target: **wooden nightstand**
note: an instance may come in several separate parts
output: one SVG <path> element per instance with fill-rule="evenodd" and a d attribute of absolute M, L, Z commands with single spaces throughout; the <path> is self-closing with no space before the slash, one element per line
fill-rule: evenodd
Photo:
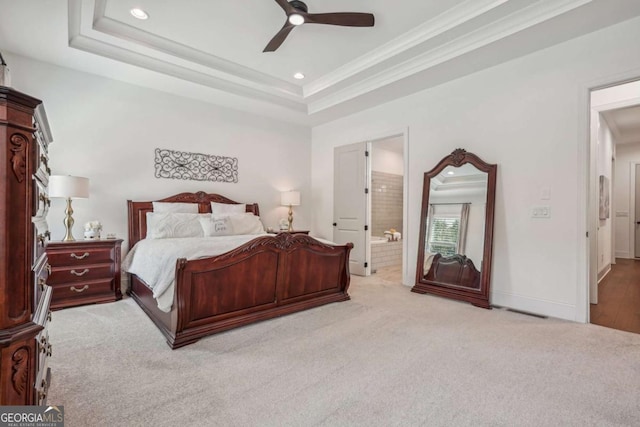
<path fill-rule="evenodd" d="M 58 309 L 85 304 L 111 302 L 122 299 L 121 288 L 120 257 L 122 239 L 109 240 L 86 240 L 71 242 L 50 242 L 47 246 L 46 250 L 51 268 L 51 273 L 47 282 L 53 288 L 52 309 Z"/>

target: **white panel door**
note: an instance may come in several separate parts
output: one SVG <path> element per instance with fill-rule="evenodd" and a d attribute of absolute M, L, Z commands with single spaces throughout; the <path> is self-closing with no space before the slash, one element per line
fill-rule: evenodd
<path fill-rule="evenodd" d="M 334 148 L 334 226 L 333 241 L 338 244 L 353 243 L 355 247 L 351 250 L 350 259 L 350 273 L 357 275 L 367 275 L 370 269 L 368 260 L 369 256 L 368 234 L 365 229 L 367 214 L 367 197 L 368 169 L 367 142 L 363 142 Z"/>

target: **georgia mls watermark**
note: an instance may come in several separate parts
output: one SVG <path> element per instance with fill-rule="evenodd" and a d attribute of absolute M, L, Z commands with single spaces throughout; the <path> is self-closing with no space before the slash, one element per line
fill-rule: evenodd
<path fill-rule="evenodd" d="M 0 406 L 0 427 L 64 427 L 64 406 Z"/>

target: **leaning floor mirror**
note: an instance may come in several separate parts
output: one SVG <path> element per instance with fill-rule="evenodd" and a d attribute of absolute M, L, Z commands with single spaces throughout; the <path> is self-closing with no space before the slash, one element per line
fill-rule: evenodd
<path fill-rule="evenodd" d="M 477 156 L 462 149 L 456 149 L 453 153 L 443 159 L 430 171 L 424 175 L 420 236 L 416 281 L 412 291 L 419 293 L 428 293 L 469 302 L 474 305 L 485 308 L 491 308 L 489 297 L 496 182 L 497 165 L 486 163 Z"/>

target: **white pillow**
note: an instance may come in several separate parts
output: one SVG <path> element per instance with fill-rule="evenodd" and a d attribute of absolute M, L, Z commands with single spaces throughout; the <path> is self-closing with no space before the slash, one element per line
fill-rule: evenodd
<path fill-rule="evenodd" d="M 213 217 L 211 216 L 206 218 L 204 217 L 198 218 L 203 231 L 205 237 L 216 236 L 221 236 L 232 235 L 233 231 L 231 223 L 229 217 Z"/>
<path fill-rule="evenodd" d="M 230 220 L 234 235 L 251 234 L 259 234 L 264 233 L 264 227 L 259 217 L 251 213 L 240 214 L 232 215 L 228 216 L 229 220 Z"/>
<path fill-rule="evenodd" d="M 198 203 L 181 203 L 159 202 L 153 202 L 153 213 L 165 213 L 169 212 L 180 213 L 198 213 Z"/>
<path fill-rule="evenodd" d="M 246 204 L 229 204 L 223 203 L 211 202 L 211 210 L 213 216 L 219 216 L 231 214 L 242 214 L 246 213 Z"/>
<path fill-rule="evenodd" d="M 264 227 L 259 217 L 248 212 L 243 214 L 237 214 L 218 216 L 213 216 L 209 219 L 201 218 L 200 222 L 205 236 L 220 236 L 233 235 L 256 234 L 260 234 L 264 233 Z"/>
<path fill-rule="evenodd" d="M 178 213 L 169 212 L 163 213 L 148 212 L 147 215 L 147 238 L 152 239 L 174 238 L 193 237 L 203 237 L 204 233 L 200 223 L 199 218 L 204 217 L 210 218 L 210 214 Z"/>

